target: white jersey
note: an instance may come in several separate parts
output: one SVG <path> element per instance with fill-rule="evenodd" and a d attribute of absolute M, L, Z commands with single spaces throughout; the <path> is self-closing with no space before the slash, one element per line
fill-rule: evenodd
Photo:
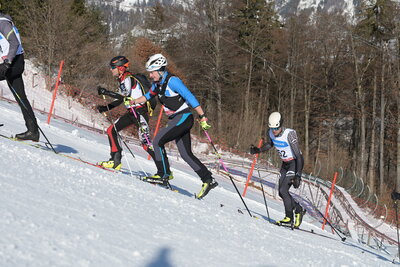
<path fill-rule="evenodd" d="M 0 53 L 1 53 L 0 57 L 3 58 L 7 57 L 9 53 L 10 49 L 10 44 L 7 39 L 7 35 L 6 37 L 0 30 L 0 49 L 1 49 Z M 17 55 L 23 54 L 23 49 L 20 36 L 18 29 L 14 26 L 13 22 L 9 19 L 4 17 L 0 17 L 0 21 L 7 21 L 11 23 L 13 27 L 13 30 L 18 40 L 19 44 L 17 49 L 16 54 Z"/>
<path fill-rule="evenodd" d="M 296 158 L 292 149 L 289 142 L 288 137 L 289 133 L 294 132 L 295 132 L 293 129 L 285 128 L 283 132 L 278 136 L 274 136 L 274 135 L 270 129 L 269 132 L 269 137 L 270 137 L 282 160 L 283 161 L 290 161 Z"/>
<path fill-rule="evenodd" d="M 119 91 L 120 94 L 127 97 L 131 97 L 134 99 L 136 99 L 142 96 L 143 96 L 142 88 L 138 82 L 136 82 L 134 87 L 132 87 L 132 82 L 135 80 L 129 75 L 127 75 L 124 80 L 123 80 L 120 82 Z M 133 105 L 131 106 L 142 106 L 145 102 L 139 104 Z"/>

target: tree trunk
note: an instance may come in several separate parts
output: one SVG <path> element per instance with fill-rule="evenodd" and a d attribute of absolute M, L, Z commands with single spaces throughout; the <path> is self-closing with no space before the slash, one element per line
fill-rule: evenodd
<path fill-rule="evenodd" d="M 380 102 L 381 109 L 380 116 L 380 138 L 379 143 L 380 149 L 379 170 L 379 192 L 380 196 L 384 196 L 384 141 L 385 125 L 384 120 L 385 122 L 385 108 L 386 104 L 385 95 L 384 72 L 384 64 L 382 67 L 382 78 Z"/>
<path fill-rule="evenodd" d="M 400 88 L 397 88 L 397 129 L 397 170 L 396 187 L 396 191 L 399 192 L 400 192 Z M 398 69 L 399 74 L 397 75 L 400 75 L 400 70 Z M 400 76 L 399 78 L 399 83 L 400 81 Z"/>
<path fill-rule="evenodd" d="M 214 75 L 215 73 L 214 82 L 214 87 L 210 89 L 215 92 L 216 98 L 217 125 L 218 136 L 222 134 L 222 90 L 220 73 L 221 73 L 222 63 L 221 34 L 221 25 L 220 16 L 221 4 L 219 1 L 211 0 L 209 3 L 209 15 L 211 23 L 210 27 L 212 32 L 213 42 L 214 47 L 213 48 L 214 52 L 215 68 Z"/>
<path fill-rule="evenodd" d="M 365 94 L 364 89 L 362 83 L 362 74 L 360 73 L 358 60 L 357 59 L 356 53 L 352 36 L 351 37 L 351 42 L 354 62 L 355 70 L 355 77 L 357 89 L 357 96 L 359 100 L 360 110 L 360 138 L 359 142 L 360 147 L 359 162 L 359 177 L 365 181 L 366 181 L 366 142 L 366 121 L 365 98 Z"/>
<path fill-rule="evenodd" d="M 394 85 L 394 87 L 397 92 L 397 141 L 397 168 L 396 187 L 396 191 L 400 193 L 400 90 L 399 86 L 400 82 L 400 60 L 398 57 L 397 60 L 397 84 Z M 398 44 L 400 43 L 400 39 L 398 39 Z M 398 53 L 400 50 L 400 48 L 398 48 Z"/>
<path fill-rule="evenodd" d="M 245 106 L 245 113 L 244 111 L 245 116 L 244 117 L 245 121 L 247 121 L 249 120 L 249 116 L 250 110 L 249 111 L 250 103 L 250 93 L 252 77 L 253 67 L 254 46 L 253 44 L 250 51 L 249 66 L 246 89 L 244 102 Z"/>
<path fill-rule="evenodd" d="M 311 97 L 312 85 L 305 84 L 305 91 L 304 95 L 305 101 L 305 112 L 304 117 L 305 115 L 304 130 L 304 145 L 305 149 L 304 154 L 304 159 L 305 163 L 309 162 L 309 135 L 310 137 L 309 128 L 310 119 L 311 107 Z"/>
<path fill-rule="evenodd" d="M 375 140 L 376 131 L 375 128 L 376 108 L 376 104 L 377 80 L 377 76 L 375 71 L 374 74 L 373 96 L 373 98 L 372 117 L 371 124 L 372 122 L 371 131 L 371 142 L 369 166 L 368 170 L 369 172 L 368 178 L 369 182 L 368 183 L 371 191 L 373 192 L 377 191 L 375 189 Z"/>

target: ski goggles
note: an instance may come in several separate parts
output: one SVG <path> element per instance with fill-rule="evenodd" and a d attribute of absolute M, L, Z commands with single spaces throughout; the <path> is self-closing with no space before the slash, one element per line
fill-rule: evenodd
<path fill-rule="evenodd" d="M 277 128 L 269 128 L 273 131 L 276 131 L 280 129 L 280 127 L 275 127 Z"/>

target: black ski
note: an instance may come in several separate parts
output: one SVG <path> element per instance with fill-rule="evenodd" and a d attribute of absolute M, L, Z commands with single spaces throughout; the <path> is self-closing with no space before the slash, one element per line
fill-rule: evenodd
<path fill-rule="evenodd" d="M 173 188 L 169 182 L 169 180 L 163 180 L 157 179 L 157 180 L 149 178 L 145 179 L 144 178 L 140 178 L 141 181 L 146 182 L 150 184 L 156 185 L 166 189 L 170 190 L 174 192 L 179 192 L 179 190 Z"/>
<path fill-rule="evenodd" d="M 4 124 L 0 124 L 0 128 L 2 126 L 4 126 Z"/>
<path fill-rule="evenodd" d="M 291 230 L 296 230 L 308 233 L 319 236 L 333 240 L 337 240 L 338 242 L 338 239 L 336 239 L 333 237 L 332 237 L 318 233 L 314 232 L 314 230 L 310 229 L 312 230 L 301 229 L 303 228 L 299 228 L 293 227 L 292 229 L 291 225 L 278 224 L 274 224 L 274 225 L 281 226 L 287 228 Z"/>

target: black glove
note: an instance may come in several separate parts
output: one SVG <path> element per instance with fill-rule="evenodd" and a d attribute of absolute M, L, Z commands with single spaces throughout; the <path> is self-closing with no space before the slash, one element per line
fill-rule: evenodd
<path fill-rule="evenodd" d="M 11 64 L 9 62 L 6 58 L 5 61 L 1 64 L 0 65 L 0 79 L 4 80 L 5 79 L 7 70 L 9 69 Z"/>
<path fill-rule="evenodd" d="M 393 191 L 391 194 L 392 201 L 393 199 L 395 201 L 400 199 L 400 193 L 396 192 L 397 191 Z"/>
<path fill-rule="evenodd" d="M 109 106 L 105 106 L 99 105 L 96 107 L 99 112 L 101 113 L 105 112 L 109 110 L 108 107 Z"/>
<path fill-rule="evenodd" d="M 297 175 L 295 175 L 292 179 L 292 183 L 294 187 L 295 189 L 296 187 L 296 189 L 300 187 L 301 181 L 301 176 Z"/>
<path fill-rule="evenodd" d="M 257 154 L 261 152 L 260 149 L 252 144 L 250 147 L 250 154 Z"/>
<path fill-rule="evenodd" d="M 98 93 L 98 95 L 105 95 L 108 91 L 108 90 L 100 86 L 97 87 Z"/>

